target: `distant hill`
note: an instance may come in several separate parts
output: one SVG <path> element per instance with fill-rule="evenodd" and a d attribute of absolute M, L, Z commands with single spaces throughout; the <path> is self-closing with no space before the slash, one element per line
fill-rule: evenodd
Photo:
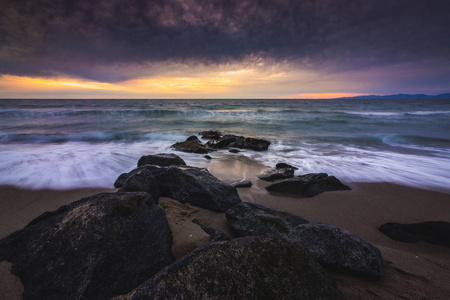
<path fill-rule="evenodd" d="M 386 95 L 382 96 L 378 95 L 369 95 L 363 96 L 347 97 L 337 98 L 340 99 L 450 99 L 450 93 L 446 93 L 446 94 L 433 95 L 417 94 L 404 94 Z"/>

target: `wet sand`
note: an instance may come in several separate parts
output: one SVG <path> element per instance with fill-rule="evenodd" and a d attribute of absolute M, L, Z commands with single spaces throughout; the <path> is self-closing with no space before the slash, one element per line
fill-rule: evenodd
<path fill-rule="evenodd" d="M 327 192 L 312 198 L 270 193 L 263 188 L 269 184 L 254 177 L 267 167 L 241 156 L 237 155 L 221 160 L 212 160 L 208 168 L 211 173 L 226 182 L 238 181 L 244 179 L 252 180 L 253 184 L 252 188 L 242 188 L 238 190 L 242 200 L 261 204 L 276 209 L 293 213 L 311 221 L 317 221 L 332 224 L 347 230 L 369 241 L 381 250 L 383 257 L 383 277 L 377 280 L 352 276 L 330 271 L 339 288 L 348 299 L 447 299 L 450 294 L 450 248 L 428 244 L 424 242 L 413 244 L 402 243 L 391 240 L 377 230 L 380 225 L 389 222 L 411 223 L 426 221 L 450 221 L 450 194 L 448 194 L 385 183 L 347 183 L 353 191 Z M 60 206 L 100 192 L 115 190 L 93 189 L 83 189 L 67 191 L 37 190 L 27 190 L 11 187 L 0 187 L 0 238 L 5 237 L 16 230 L 21 229 L 33 219 L 45 211 L 56 209 Z M 213 212 L 187 204 L 183 204 L 168 198 L 160 198 L 160 205 L 165 208 L 174 237 L 173 250 L 175 256 L 179 258 L 196 248 L 209 242 L 209 236 L 191 221 L 196 218 L 203 226 L 216 228 L 233 237 L 233 233 L 227 224 L 224 214 Z M 22 287 L 18 278 L 10 274 L 8 262 L 0 262 L 0 299 L 21 299 Z"/>

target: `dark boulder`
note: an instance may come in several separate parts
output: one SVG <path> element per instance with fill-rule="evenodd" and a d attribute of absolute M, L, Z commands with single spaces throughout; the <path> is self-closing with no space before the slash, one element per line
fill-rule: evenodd
<path fill-rule="evenodd" d="M 166 266 L 174 261 L 171 251 L 172 237 L 164 210 L 156 204 L 148 193 L 138 192 L 134 193 L 105 193 L 82 199 L 60 208 L 56 211 L 46 213 L 35 219 L 23 229 L 14 233 L 0 241 L 0 261 L 7 260 L 12 262 L 12 273 L 20 278 L 24 286 L 23 299 L 107 299 L 130 291 Z"/>
<path fill-rule="evenodd" d="M 381 276 L 381 254 L 379 250 L 368 242 L 351 233 L 332 225 L 316 223 L 310 223 L 306 220 L 291 214 L 274 210 L 260 205 L 249 203 L 241 203 L 226 212 L 226 217 L 229 225 L 238 236 L 249 236 L 268 235 L 286 238 L 294 242 L 298 242 L 304 246 L 318 262 L 324 265 L 352 272 L 358 274 L 362 274 L 374 276 Z"/>
<path fill-rule="evenodd" d="M 148 167 L 143 166 L 126 173 L 122 174 L 119 176 L 114 184 L 115 187 L 120 188 L 119 192 L 136 192 L 141 191 L 150 193 L 153 198 L 157 201 L 161 195 L 158 183 L 156 179 Z"/>
<path fill-rule="evenodd" d="M 250 187 L 252 186 L 252 182 L 249 180 L 241 180 L 241 181 L 230 183 L 230 185 L 234 186 L 236 188 Z"/>
<path fill-rule="evenodd" d="M 235 149 L 230 149 L 229 152 L 232 153 L 236 153 L 234 154 L 241 152 L 239 150 Z"/>
<path fill-rule="evenodd" d="M 227 210 L 225 215 L 228 223 L 232 229 L 236 232 L 238 236 L 269 235 L 287 237 L 288 235 L 296 226 L 309 223 L 310 222 L 298 216 L 288 213 L 275 210 L 258 204 L 246 202 L 242 202 L 231 209 Z"/>
<path fill-rule="evenodd" d="M 138 163 L 138 167 L 145 165 L 155 165 L 162 166 L 181 165 L 186 165 L 185 161 L 180 157 L 177 155 L 171 153 L 165 154 L 167 153 L 159 153 L 161 154 L 143 156 L 139 159 Z"/>
<path fill-rule="evenodd" d="M 295 170 L 297 170 L 299 169 L 295 167 L 286 163 L 278 163 L 277 165 L 276 163 L 276 168 L 279 169 L 291 168 Z"/>
<path fill-rule="evenodd" d="M 211 140 L 218 140 L 222 137 L 222 133 L 219 131 L 209 130 L 211 131 L 205 131 L 197 133 L 202 136 L 201 137 L 201 138 Z"/>
<path fill-rule="evenodd" d="M 313 173 L 309 174 L 303 175 L 297 177 L 283 180 L 275 183 L 265 188 L 269 191 L 287 193 L 311 197 L 315 196 L 324 192 L 330 191 L 345 190 L 350 190 L 349 187 L 341 183 L 338 179 L 333 176 L 329 176 L 325 173 Z"/>
<path fill-rule="evenodd" d="M 261 175 L 257 176 L 259 179 L 267 181 L 273 181 L 277 179 L 283 179 L 292 178 L 294 175 L 294 169 L 292 168 L 285 168 L 281 169 L 271 169 L 263 172 Z"/>
<path fill-rule="evenodd" d="M 217 148 L 222 148 L 231 147 L 245 149 L 249 149 L 259 151 L 267 150 L 270 144 L 270 142 L 266 140 L 246 137 L 233 135 L 225 135 L 220 139 L 218 140 L 216 144 L 215 144 Z"/>
<path fill-rule="evenodd" d="M 186 141 L 173 144 L 171 147 L 179 151 L 186 152 L 203 154 L 208 153 L 216 150 L 206 145 L 203 145 L 199 139 L 195 136 L 190 136 Z"/>
<path fill-rule="evenodd" d="M 203 226 L 204 225 L 201 225 L 197 219 L 193 219 L 192 222 L 200 226 L 203 231 L 210 235 L 210 240 L 211 244 L 212 242 L 227 241 L 231 239 L 227 236 L 227 235 L 220 231 L 216 229 Z"/>
<path fill-rule="evenodd" d="M 318 264 L 303 250 L 299 246 L 284 239 L 272 237 L 250 237 L 235 239 L 229 242 L 222 242 L 210 244 L 198 249 L 164 269 L 124 298 L 133 299 L 275 299 L 343 299 L 342 295 L 325 270 Z"/>
<path fill-rule="evenodd" d="M 218 212 L 223 212 L 241 202 L 241 200 L 237 192 L 236 188 L 219 180 L 205 169 L 186 166 L 180 166 L 160 167 L 152 166 L 152 172 L 158 182 L 162 195 L 179 201 L 182 203 L 188 203 Z"/>
<path fill-rule="evenodd" d="M 379 230 L 390 238 L 396 241 L 408 243 L 415 243 L 422 241 L 437 245 L 442 245 L 450 247 L 450 222 L 438 221 L 430 221 L 426 222 L 408 224 L 392 223 L 387 223 L 379 227 Z"/>

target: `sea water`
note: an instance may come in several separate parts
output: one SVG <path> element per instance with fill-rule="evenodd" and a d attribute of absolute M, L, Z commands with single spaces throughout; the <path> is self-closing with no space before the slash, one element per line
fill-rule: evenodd
<path fill-rule="evenodd" d="M 238 154 L 232 154 L 225 150 L 209 154 L 216 159 L 237 155 L 247 156 L 271 167 L 282 161 L 298 167 L 297 175 L 315 172 L 325 172 L 347 182 L 389 182 L 447 192 L 450 192 L 450 99 L 330 100 L 285 100 L 279 99 L 259 100 L 83 100 L 0 99 L 0 184 L 31 188 L 66 189 L 84 187 L 112 187 L 117 176 L 134 168 L 141 155 L 172 152 L 181 156 L 190 165 L 208 168 L 209 161 L 201 155 L 174 151 L 170 146 L 174 143 L 205 130 L 219 130 L 225 133 L 268 139 L 271 143 L 269 150 L 260 152 L 244 149 Z"/>

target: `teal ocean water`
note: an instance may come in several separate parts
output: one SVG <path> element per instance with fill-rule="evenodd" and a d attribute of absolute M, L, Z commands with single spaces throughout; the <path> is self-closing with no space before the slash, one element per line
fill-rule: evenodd
<path fill-rule="evenodd" d="M 258 152 L 248 150 L 242 151 L 240 155 L 248 156 L 268 166 L 273 166 L 279 162 L 287 162 L 300 168 L 296 174 L 315 172 L 327 172 L 346 182 L 389 182 L 449 192 L 450 188 L 450 99 L 334 100 L 6 100 L 0 100 L 0 183 L 29 188 L 47 188 L 64 189 L 82 187 L 110 187 L 119 174 L 133 169 L 141 155 L 164 152 L 174 152 L 181 156 L 191 165 L 207 168 L 209 162 L 200 155 L 175 152 L 169 146 L 203 130 L 221 130 L 221 132 L 268 139 L 272 144 L 267 152 Z M 211 154 L 218 159 L 232 155 L 225 151 Z"/>

